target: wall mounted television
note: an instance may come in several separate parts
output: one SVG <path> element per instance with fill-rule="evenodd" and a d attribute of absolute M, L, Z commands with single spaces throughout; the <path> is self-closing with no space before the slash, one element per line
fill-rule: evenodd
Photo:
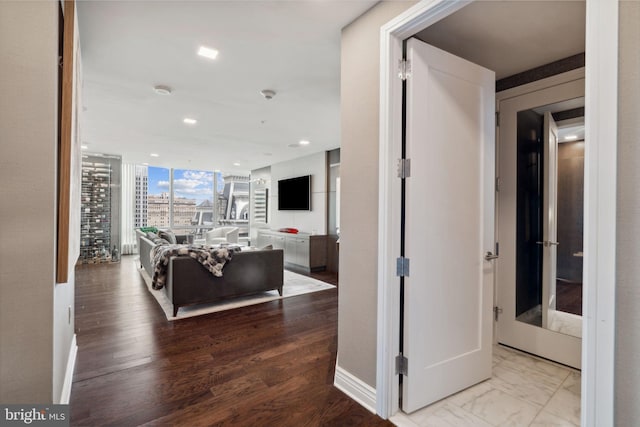
<path fill-rule="evenodd" d="M 305 175 L 307 176 L 302 176 L 278 181 L 278 210 L 311 210 L 311 175 Z"/>

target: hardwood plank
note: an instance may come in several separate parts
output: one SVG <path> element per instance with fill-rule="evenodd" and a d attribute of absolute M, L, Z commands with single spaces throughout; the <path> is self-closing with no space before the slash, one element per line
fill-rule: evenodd
<path fill-rule="evenodd" d="M 137 272 L 134 258 L 125 256 L 119 264 L 80 265 L 76 272 L 76 322 L 79 351 L 71 398 L 71 425 L 164 426 L 172 425 L 185 426 L 389 426 L 393 424 L 370 413 L 333 386 L 337 341 L 337 289 L 330 290 L 172 322 L 168 321 Z"/>

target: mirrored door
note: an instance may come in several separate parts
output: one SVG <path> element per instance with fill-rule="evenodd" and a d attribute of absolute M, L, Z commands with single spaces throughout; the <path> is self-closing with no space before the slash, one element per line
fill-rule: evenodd
<path fill-rule="evenodd" d="M 500 244 L 500 258 L 497 264 L 497 305 L 503 311 L 498 320 L 497 335 L 499 342 L 575 367 L 580 367 L 581 344 L 582 266 L 582 235 L 584 188 L 584 80 L 580 79 L 549 88 L 500 101 L 499 158 L 498 172 L 501 184 L 498 196 L 498 240 Z"/>

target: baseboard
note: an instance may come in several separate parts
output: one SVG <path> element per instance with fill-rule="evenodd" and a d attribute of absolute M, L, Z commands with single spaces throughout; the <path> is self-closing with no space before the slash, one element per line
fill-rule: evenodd
<path fill-rule="evenodd" d="M 334 386 L 343 392 L 371 412 L 375 414 L 376 412 L 376 389 L 365 383 L 361 380 L 339 366 L 336 365 L 336 368 L 334 380 Z"/>
<path fill-rule="evenodd" d="M 66 370 L 59 404 L 69 404 L 71 392 L 74 371 L 75 367 L 77 352 L 78 350 L 76 338 L 76 334 L 74 334 L 72 340 L 70 347 Z"/>

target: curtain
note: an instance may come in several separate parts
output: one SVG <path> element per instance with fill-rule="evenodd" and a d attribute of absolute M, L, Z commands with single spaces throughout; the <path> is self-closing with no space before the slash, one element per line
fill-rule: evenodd
<path fill-rule="evenodd" d="M 135 231 L 135 217 L 136 201 L 135 197 L 136 185 L 136 165 L 132 163 L 126 163 L 122 162 L 122 209 L 121 220 L 122 254 L 124 255 L 137 253 L 137 241 Z"/>

